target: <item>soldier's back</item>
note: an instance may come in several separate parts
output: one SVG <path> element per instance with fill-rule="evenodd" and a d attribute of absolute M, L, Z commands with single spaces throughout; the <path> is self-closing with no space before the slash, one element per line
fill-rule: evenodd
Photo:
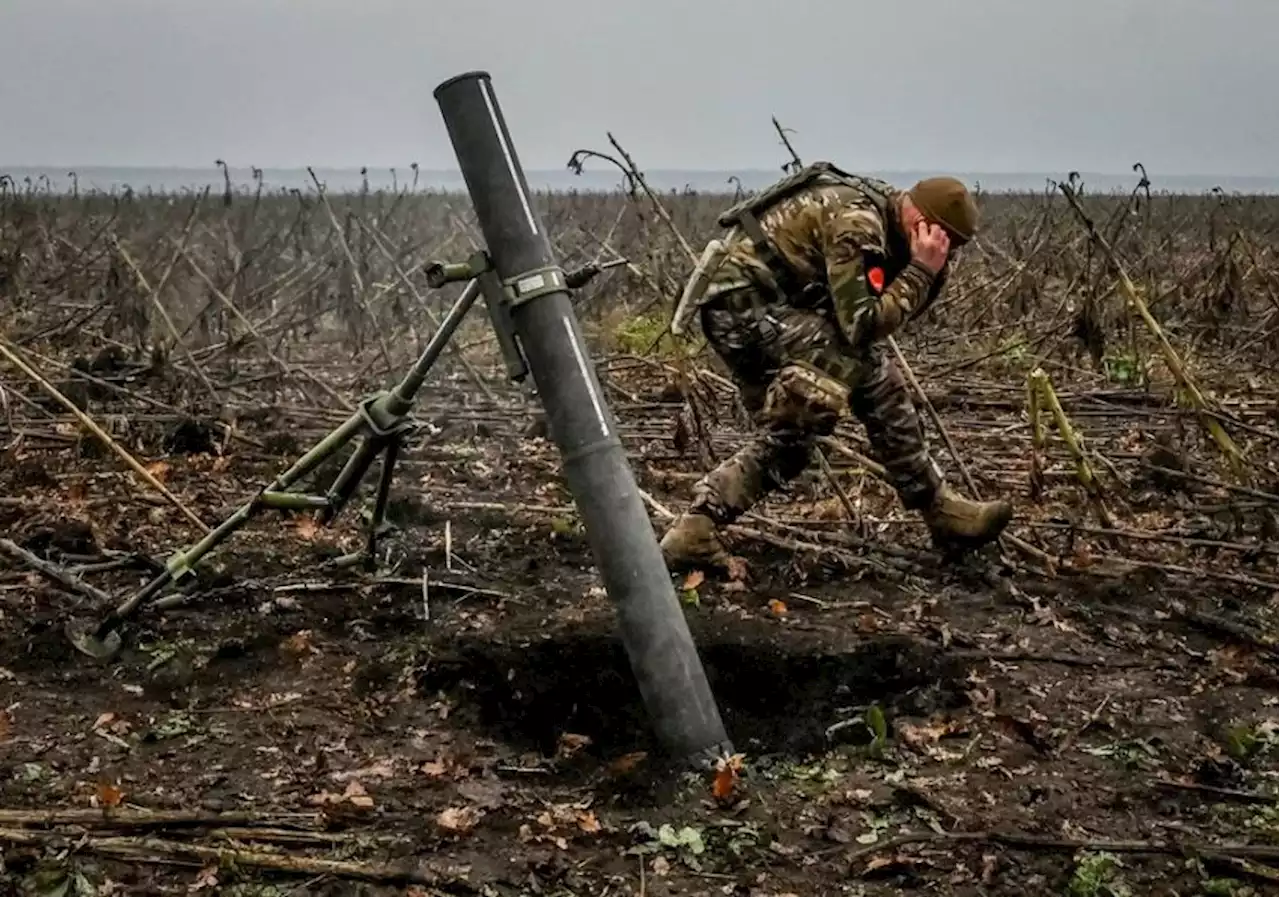
<path fill-rule="evenodd" d="M 891 188 L 873 181 L 866 187 L 856 186 L 829 175 L 822 175 L 814 182 L 777 201 L 759 214 L 760 225 L 780 256 L 804 283 L 826 284 L 826 256 L 833 240 L 852 237 L 869 244 L 883 243 L 887 227 L 886 204 L 892 197 Z M 729 247 L 728 259 L 751 276 L 772 285 L 774 279 L 766 264 L 757 254 L 749 237 L 743 236 Z"/>

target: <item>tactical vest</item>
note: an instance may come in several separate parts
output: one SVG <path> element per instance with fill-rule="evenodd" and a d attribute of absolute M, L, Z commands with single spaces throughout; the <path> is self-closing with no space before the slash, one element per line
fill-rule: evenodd
<path fill-rule="evenodd" d="M 809 187 L 826 184 L 839 184 L 855 189 L 867 197 L 886 222 L 893 221 L 893 196 L 897 191 L 884 180 L 847 173 L 828 161 L 816 161 L 755 194 L 742 200 L 720 214 L 717 221 L 722 228 L 737 227 L 749 238 L 758 257 L 769 268 L 782 292 L 790 301 L 809 304 L 802 296 L 808 292 L 807 287 L 778 251 L 761 226 L 759 219 L 778 203 Z M 880 261 L 886 281 L 891 282 L 910 261 L 910 246 L 906 238 L 893 227 L 888 227 L 886 235 L 886 257 Z M 936 277 L 928 298 L 913 315 L 921 313 L 937 298 L 946 274 Z"/>

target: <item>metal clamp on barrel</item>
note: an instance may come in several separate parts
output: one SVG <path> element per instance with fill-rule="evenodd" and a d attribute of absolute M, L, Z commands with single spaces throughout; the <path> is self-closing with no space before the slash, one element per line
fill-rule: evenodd
<path fill-rule="evenodd" d="M 560 266 L 554 265 L 525 272 L 502 281 L 509 305 L 515 307 L 547 294 L 565 291 L 569 289 L 566 273 Z"/>

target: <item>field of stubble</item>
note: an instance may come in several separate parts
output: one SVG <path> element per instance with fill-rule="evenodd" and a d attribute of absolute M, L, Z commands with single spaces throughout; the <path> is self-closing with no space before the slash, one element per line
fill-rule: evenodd
<path fill-rule="evenodd" d="M 939 462 L 958 488 L 1014 498 L 1018 514 L 1001 549 L 962 566 L 942 561 L 878 475 L 856 421 L 823 448 L 832 476 L 817 467 L 732 530 L 747 579 L 673 578 L 743 765 L 735 781 L 673 773 L 657 755 L 580 525 L 534 401 L 505 378 L 482 307 L 475 308 L 422 392 L 393 487 L 388 532 L 373 571 L 337 566 L 334 559 L 360 546 L 375 475 L 342 517 L 322 528 L 306 513 L 264 512 L 208 559 L 163 610 L 146 610 L 128 624 L 120 657 L 98 664 L 71 648 L 64 624 L 95 620 L 268 482 L 410 364 L 459 288 L 427 289 L 424 263 L 466 257 L 480 238 L 466 197 L 440 194 L 296 195 L 56 196 L 6 183 L 0 206 L 0 894 L 43 895 L 760 895 L 1270 895 L 1276 889 L 1277 203 L 1275 197 L 1090 196 L 1080 203 L 1128 274 L 1131 295 L 1064 194 L 982 196 L 985 233 L 963 256 L 948 293 L 898 340 L 929 401 L 920 403 Z M 659 201 L 617 193 L 537 197 L 565 267 L 626 257 L 574 298 L 657 532 L 689 498 L 693 481 L 750 433 L 723 368 L 698 336 L 679 344 L 661 334 L 691 264 L 680 237 L 698 252 L 731 196 L 662 194 Z M 322 492 L 345 459 L 324 466 L 311 488 Z"/>

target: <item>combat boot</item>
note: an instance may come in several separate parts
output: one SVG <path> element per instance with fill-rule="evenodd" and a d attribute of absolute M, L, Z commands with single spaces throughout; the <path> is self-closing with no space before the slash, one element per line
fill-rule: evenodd
<path fill-rule="evenodd" d="M 665 534 L 660 543 L 665 563 L 673 570 L 700 566 L 727 567 L 731 558 L 720 538 L 715 522 L 705 514 L 689 511 L 680 516 Z"/>
<path fill-rule="evenodd" d="M 967 499 L 944 484 L 937 492 L 932 503 L 922 511 L 922 516 L 930 531 L 934 545 L 940 548 L 975 548 L 995 540 L 1010 522 L 1013 514 L 1012 504 L 1004 500 L 984 502 Z"/>

